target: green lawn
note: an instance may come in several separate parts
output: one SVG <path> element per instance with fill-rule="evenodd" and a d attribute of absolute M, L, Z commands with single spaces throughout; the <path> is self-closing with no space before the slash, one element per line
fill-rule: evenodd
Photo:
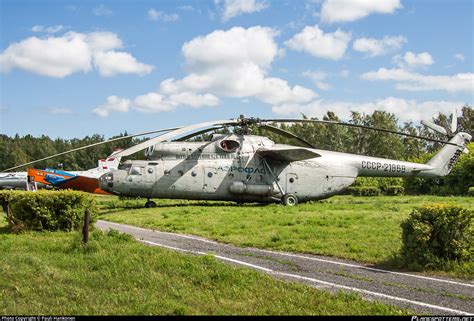
<path fill-rule="evenodd" d="M 337 196 L 320 202 L 301 204 L 296 207 L 286 207 L 279 205 L 234 205 L 233 203 L 171 200 L 155 200 L 158 204 L 158 208 L 146 209 L 142 208 L 144 200 L 121 201 L 116 198 L 108 197 L 98 198 L 101 207 L 102 219 L 154 229 L 198 235 L 219 241 L 237 245 L 325 255 L 351 259 L 383 266 L 395 267 L 397 263 L 395 256 L 401 247 L 401 231 L 400 224 L 409 214 L 413 208 L 424 204 L 443 203 L 460 205 L 474 210 L 474 197 L 401 196 L 395 197 L 365 197 Z M 449 271 L 435 273 L 472 279 L 474 275 L 474 262 L 470 262 Z"/>
<path fill-rule="evenodd" d="M 279 315 L 284 314 L 314 314 L 321 315 L 342 314 L 361 315 L 384 314 L 409 314 L 405 310 L 379 303 L 366 301 L 354 294 L 333 294 L 302 285 L 284 282 L 250 269 L 232 267 L 219 262 L 211 256 L 195 256 L 182 254 L 156 247 L 146 246 L 125 235 L 114 232 L 104 233 L 97 230 L 93 233 L 88 247 L 83 248 L 76 233 L 26 233 L 18 235 L 6 234 L 3 229 L 0 235 L 0 315 L 81 315 L 86 314 L 112 315 L 135 314 L 139 315 L 158 314 L 235 314 Z M 0 218 L 0 226 L 5 223 Z"/>

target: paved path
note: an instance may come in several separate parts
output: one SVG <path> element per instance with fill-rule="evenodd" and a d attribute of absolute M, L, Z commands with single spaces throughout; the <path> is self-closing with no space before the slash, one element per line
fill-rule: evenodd
<path fill-rule="evenodd" d="M 302 282 L 311 286 L 332 291 L 351 291 L 360 293 L 365 299 L 376 300 L 410 309 L 418 313 L 428 313 L 438 315 L 474 315 L 474 282 L 396 272 L 374 268 L 350 261 L 307 254 L 300 254 L 266 250 L 253 248 L 242 248 L 209 240 L 195 236 L 163 232 L 99 220 L 95 226 L 102 230 L 113 229 L 133 235 L 136 239 L 146 244 L 198 255 L 211 254 L 224 262 L 252 268 L 286 280 Z"/>

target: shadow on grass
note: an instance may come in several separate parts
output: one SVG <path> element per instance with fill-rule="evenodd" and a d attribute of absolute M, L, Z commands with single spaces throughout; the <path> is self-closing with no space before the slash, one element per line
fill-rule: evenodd
<path fill-rule="evenodd" d="M 0 226 L 0 234 L 10 234 L 12 233 L 10 228 L 6 225 L 2 226 Z"/>
<path fill-rule="evenodd" d="M 405 272 L 421 272 L 420 268 L 407 267 L 405 263 L 405 261 L 400 252 L 394 252 L 390 257 L 383 261 L 375 264 L 367 265 L 368 267 L 390 271 Z"/>
<path fill-rule="evenodd" d="M 177 203 L 157 204 L 155 208 L 165 208 L 188 207 L 198 206 L 203 207 L 262 207 L 268 205 L 267 203 L 237 203 L 233 202 L 219 203 L 213 202 L 195 201 L 197 202 L 181 203 Z M 141 204 L 116 204 L 107 204 L 100 206 L 101 210 L 101 214 L 107 214 L 125 210 L 130 209 L 130 210 L 137 209 L 141 209 L 145 208 L 145 203 Z"/>
<path fill-rule="evenodd" d="M 393 255 L 384 261 L 376 264 L 367 265 L 367 267 L 379 269 L 388 271 L 380 271 L 380 273 L 397 272 L 416 274 L 440 276 L 451 278 L 459 278 L 465 280 L 474 280 L 474 264 L 471 262 L 467 262 L 447 261 L 441 264 L 430 266 L 424 266 L 420 263 L 415 262 L 407 263 L 406 260 L 400 252 L 391 254 Z"/>

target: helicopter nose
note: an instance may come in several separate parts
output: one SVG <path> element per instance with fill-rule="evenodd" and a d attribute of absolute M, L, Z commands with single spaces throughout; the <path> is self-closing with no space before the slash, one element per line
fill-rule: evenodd
<path fill-rule="evenodd" d="M 99 178 L 99 185 L 101 189 L 108 192 L 112 192 L 113 186 L 113 176 L 114 176 L 112 172 L 110 172 L 103 175 Z"/>

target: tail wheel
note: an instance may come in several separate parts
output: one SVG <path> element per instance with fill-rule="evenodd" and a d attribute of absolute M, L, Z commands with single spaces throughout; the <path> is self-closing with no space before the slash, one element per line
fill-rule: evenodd
<path fill-rule="evenodd" d="M 296 196 L 293 194 L 286 194 L 282 199 L 282 203 L 286 206 L 296 206 L 298 204 L 298 200 Z"/>
<path fill-rule="evenodd" d="M 157 205 L 154 201 L 148 200 L 145 204 L 145 208 L 155 208 Z"/>

